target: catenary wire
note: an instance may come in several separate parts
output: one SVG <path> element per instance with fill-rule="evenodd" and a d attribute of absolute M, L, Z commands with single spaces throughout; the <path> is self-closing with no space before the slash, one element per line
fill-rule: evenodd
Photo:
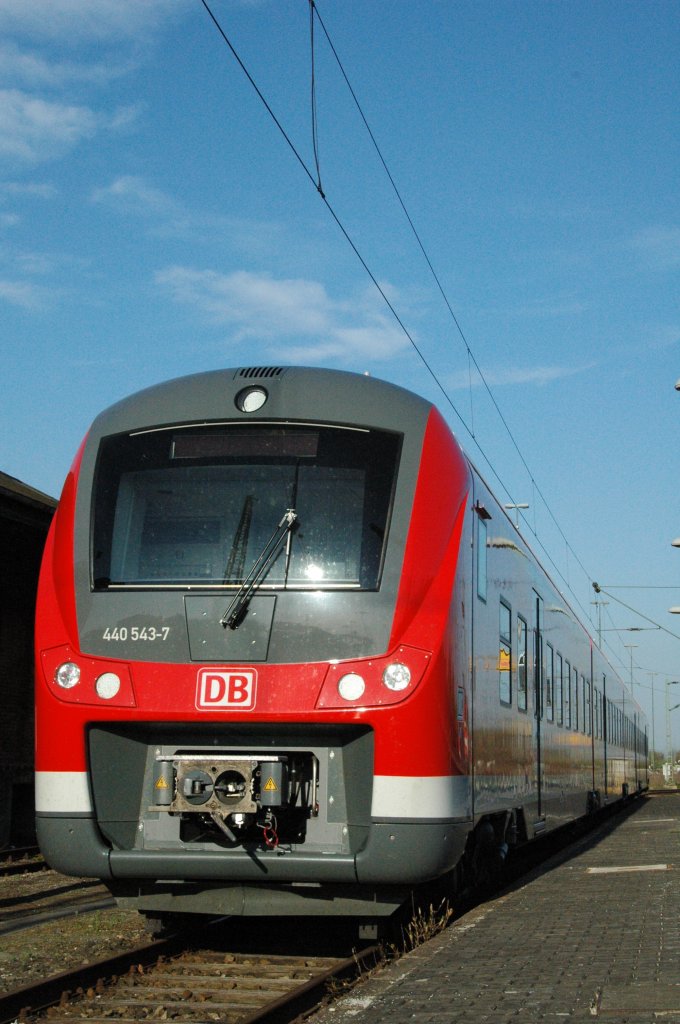
<path fill-rule="evenodd" d="M 312 14 L 316 16 L 327 40 L 329 46 L 371 141 L 428 267 L 466 350 L 469 364 L 473 364 L 486 391 L 527 473 L 535 492 L 541 499 L 552 520 L 586 577 L 590 580 L 590 576 L 568 541 L 539 486 L 536 482 L 532 472 L 523 455 L 508 423 L 494 396 L 482 370 L 477 361 L 427 251 L 384 157 L 331 38 L 319 12 L 316 0 L 308 0 Z M 468 430 L 474 439 L 474 421 Z M 535 525 L 532 531 L 536 535 Z"/>
<path fill-rule="evenodd" d="M 471 438 L 476 447 L 505 493 L 512 498 L 512 492 L 495 469 L 492 463 L 439 379 L 436 373 L 404 323 L 397 310 L 363 256 L 317 181 L 261 91 L 213 12 L 207 0 L 199 0 L 234 57 L 298 162 L 320 196 L 334 221 L 350 246 L 404 334 L 418 356 L 445 400 Z"/>
<path fill-rule="evenodd" d="M 591 577 L 567 538 L 536 480 L 505 418 L 473 353 L 381 151 L 318 10 L 315 0 L 309 0 L 312 55 L 312 124 L 314 157 L 317 174 L 315 178 L 241 58 L 206 0 L 201 0 L 202 5 L 298 162 L 322 199 L 330 214 L 446 402 L 466 431 L 495 478 L 509 498 L 513 497 L 511 490 L 501 477 L 479 442 L 474 431 L 474 419 L 469 426 L 456 406 L 383 288 L 372 271 L 322 189 L 319 160 L 316 98 L 313 23 L 317 18 L 368 133 L 430 271 L 466 349 L 471 388 L 471 364 L 475 368 L 519 458 L 527 473 L 535 493 L 539 496 L 543 504 L 566 546 L 586 578 L 590 581 Z M 535 525 L 530 528 L 536 542 L 587 618 L 589 614 L 577 597 L 568 581 L 540 540 Z"/>

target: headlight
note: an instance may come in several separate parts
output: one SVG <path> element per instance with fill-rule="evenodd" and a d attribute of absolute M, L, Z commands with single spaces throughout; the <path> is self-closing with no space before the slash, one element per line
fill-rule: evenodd
<path fill-rule="evenodd" d="M 80 679 L 80 669 L 78 665 L 72 662 L 65 662 L 58 667 L 55 673 L 55 682 L 61 687 L 65 689 L 71 689 L 79 683 Z"/>
<path fill-rule="evenodd" d="M 99 697 L 103 699 L 110 699 L 116 696 L 120 690 L 121 682 L 119 676 L 112 672 L 106 672 L 97 678 L 95 685 L 96 692 Z"/>
<path fill-rule="evenodd" d="M 411 679 L 411 673 L 408 667 L 402 663 L 398 662 L 394 662 L 387 666 L 383 673 L 383 682 L 388 689 L 395 691 L 400 691 L 406 689 L 410 683 Z"/>
<path fill-rule="evenodd" d="M 355 673 L 350 673 L 343 676 L 338 682 L 338 692 L 343 699 L 349 701 L 354 701 L 360 698 L 364 694 L 365 688 L 365 682 L 362 676 Z"/>

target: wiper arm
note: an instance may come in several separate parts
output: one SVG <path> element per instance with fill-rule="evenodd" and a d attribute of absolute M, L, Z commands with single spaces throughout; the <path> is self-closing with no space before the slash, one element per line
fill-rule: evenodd
<path fill-rule="evenodd" d="M 287 509 L 274 532 L 250 570 L 223 616 L 220 620 L 220 624 L 225 628 L 237 629 L 245 615 L 254 590 L 267 574 L 298 518 L 296 511 L 292 509 Z"/>

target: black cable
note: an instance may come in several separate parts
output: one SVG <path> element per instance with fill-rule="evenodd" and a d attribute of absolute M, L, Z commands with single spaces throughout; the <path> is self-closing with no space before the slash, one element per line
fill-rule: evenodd
<path fill-rule="evenodd" d="M 324 202 L 329 212 L 440 392 L 468 434 L 503 491 L 512 499 L 512 493 L 492 464 L 476 437 L 473 424 L 469 426 L 440 381 L 424 354 L 407 328 L 330 203 L 321 186 L 318 152 L 313 23 L 316 15 L 386 173 L 428 266 L 466 349 L 469 364 L 473 364 L 531 482 L 559 533 L 586 578 L 591 581 L 590 575 L 569 542 L 531 471 L 468 343 L 464 333 L 417 231 L 361 107 L 319 12 L 314 0 L 308 0 L 310 8 L 312 51 L 312 127 L 314 156 L 317 172 L 316 180 L 286 132 L 224 31 L 206 0 L 200 1 L 300 165 Z M 539 539 L 535 527 L 531 530 L 537 542 L 559 576 L 573 594 L 572 588 Z"/>
<path fill-rule="evenodd" d="M 318 192 L 335 222 L 349 244 L 395 319 L 446 401 L 472 439 L 503 491 L 511 497 L 511 492 L 499 475 L 438 378 L 436 374 L 399 315 L 338 216 L 324 193 L 319 187 L 315 178 L 259 88 L 217 19 L 206 0 L 200 1 L 251 85 L 307 176 Z M 315 5 L 311 5 L 313 14 Z"/>
<path fill-rule="evenodd" d="M 433 265 L 386 162 L 349 79 L 316 5 L 315 0 L 309 0 L 312 16 L 316 15 L 335 59 L 377 154 L 429 269 L 467 352 L 469 362 L 473 364 L 491 401 L 536 492 L 541 499 L 550 517 L 587 579 L 590 580 L 590 576 L 571 546 L 540 488 L 537 484 L 529 467 L 472 351 L 459 321 L 455 314 Z M 465 426 L 473 440 L 476 440 L 474 430 L 474 420 L 471 428 Z M 488 464 L 493 468 L 489 460 L 484 456 Z M 510 491 L 505 491 L 510 497 Z M 536 530 L 532 531 L 536 537 Z"/>
<path fill-rule="evenodd" d="M 325 194 L 322 187 L 321 180 L 318 135 L 318 127 L 316 93 L 314 28 L 315 21 L 314 16 L 314 0 L 309 0 L 310 6 L 310 40 L 311 62 L 311 110 L 312 132 L 312 141 L 314 157 L 317 175 L 317 190 L 322 197 L 325 198 Z"/>
<path fill-rule="evenodd" d="M 200 0 L 218 32 L 229 49 L 261 101 L 305 173 L 316 188 L 315 180 L 293 143 L 262 93 L 216 18 L 206 0 Z"/>
<path fill-rule="evenodd" d="M 660 630 L 674 638 L 680 640 L 680 635 L 676 634 L 668 629 L 621 600 L 600 586 L 598 593 L 602 593 L 646 621 L 651 623 Z"/>

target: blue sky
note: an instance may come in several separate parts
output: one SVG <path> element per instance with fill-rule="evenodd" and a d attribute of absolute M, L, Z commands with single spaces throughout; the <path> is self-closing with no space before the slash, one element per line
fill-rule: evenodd
<path fill-rule="evenodd" d="M 0 410 L 0 469 L 55 496 L 87 426 L 103 406 L 159 380 L 216 367 L 274 362 L 325 365 L 370 373 L 412 388 L 439 403 L 460 439 L 504 501 L 528 502 L 527 528 L 585 612 L 594 615 L 592 578 L 607 586 L 670 588 L 610 590 L 603 621 L 611 660 L 627 676 L 632 642 L 635 677 L 647 708 L 655 678 L 657 747 L 663 745 L 663 682 L 680 676 L 680 642 L 660 629 L 614 632 L 650 624 L 618 604 L 621 600 L 680 636 L 680 620 L 666 610 L 680 603 L 680 552 L 669 545 L 680 533 L 677 444 L 680 325 L 680 17 L 676 2 L 442 2 L 319 0 L 318 10 L 483 376 L 512 433 L 510 438 L 474 368 L 399 205 L 318 22 L 315 31 L 315 74 L 321 180 L 327 199 L 450 398 L 448 404 L 211 22 L 200 0 L 0 0 L 0 333 L 4 369 Z M 313 170 L 308 0 L 212 0 L 211 8 L 309 170 Z"/>

